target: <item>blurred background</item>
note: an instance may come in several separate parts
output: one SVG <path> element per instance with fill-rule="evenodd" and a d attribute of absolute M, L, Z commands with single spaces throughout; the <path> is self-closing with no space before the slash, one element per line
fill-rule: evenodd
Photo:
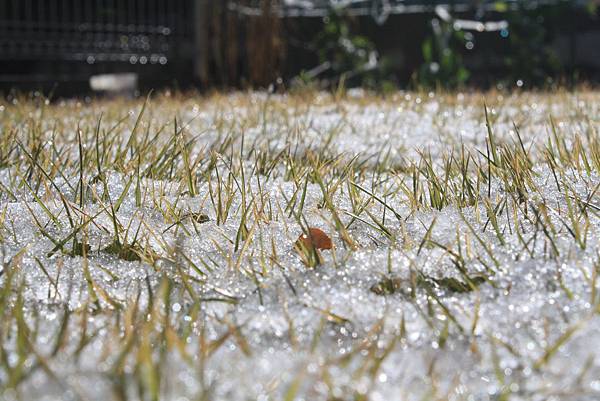
<path fill-rule="evenodd" d="M 0 0 L 0 92 L 39 90 L 57 96 L 115 91 L 136 92 L 165 87 L 178 89 L 269 88 L 283 90 L 300 86 L 331 87 L 361 87 L 384 91 L 396 88 L 542 88 L 600 82 L 600 0 L 493 1 L 475 0 L 436 1 L 426 0 L 23 0 Z"/>

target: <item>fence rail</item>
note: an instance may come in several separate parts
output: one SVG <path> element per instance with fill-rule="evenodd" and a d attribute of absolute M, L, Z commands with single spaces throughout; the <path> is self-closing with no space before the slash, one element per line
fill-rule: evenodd
<path fill-rule="evenodd" d="M 563 0 L 505 0 L 501 6 L 497 0 L 481 0 L 477 1 L 471 0 L 284 0 L 279 4 L 274 6 L 272 10 L 276 15 L 287 18 L 304 17 L 324 17 L 328 15 L 331 9 L 344 9 L 346 15 L 353 16 L 370 16 L 379 24 L 385 23 L 390 15 L 429 13 L 439 6 L 450 8 L 454 11 L 461 12 L 477 9 L 481 11 L 492 11 L 502 7 L 513 9 L 520 7 L 531 8 L 555 4 Z M 248 2 L 241 2 L 233 0 L 228 0 L 229 9 L 242 15 L 251 16 L 257 16 L 262 14 L 261 0 L 252 0 Z M 584 6 L 587 0 L 570 0 L 574 3 Z"/>

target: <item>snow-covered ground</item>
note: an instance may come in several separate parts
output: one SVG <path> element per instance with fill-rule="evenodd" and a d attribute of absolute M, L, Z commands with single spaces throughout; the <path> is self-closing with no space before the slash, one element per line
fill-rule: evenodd
<path fill-rule="evenodd" d="M 600 93 L 587 91 L 577 93 L 455 94 L 399 93 L 384 99 L 353 91 L 340 100 L 319 92 L 285 96 L 260 93 L 153 99 L 143 108 L 143 101 L 64 102 L 50 105 L 22 100 L 0 104 L 0 239 L 4 262 L 0 283 L 0 399 L 7 400 L 440 400 L 595 400 L 600 398 L 600 232 Z M 320 265 L 308 266 L 293 245 L 305 227 L 319 227 L 333 239 L 333 250 L 319 250 Z"/>

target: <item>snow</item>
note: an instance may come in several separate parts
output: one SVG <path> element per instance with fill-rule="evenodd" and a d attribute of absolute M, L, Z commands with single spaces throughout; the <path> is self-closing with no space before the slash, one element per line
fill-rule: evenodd
<path fill-rule="evenodd" d="M 587 247 L 580 249 L 561 222 L 567 204 L 539 150 L 551 136 L 550 115 L 567 138 L 597 134 L 600 127 L 600 97 L 594 94 L 489 94 L 486 100 L 498 141 L 515 141 L 515 125 L 536 163 L 534 180 L 539 190 L 530 199 L 546 200 L 556 232 L 557 257 L 551 256 L 543 234 L 517 212 L 533 256 L 524 250 L 515 230 L 503 221 L 505 242 L 502 246 L 490 224 L 484 232 L 477 216 L 486 214 L 483 203 L 458 209 L 455 205 L 412 211 L 402 190 L 384 197 L 403 219 L 398 220 L 388 209 L 385 225 L 399 240 L 391 243 L 381 232 L 357 220 L 348 229 L 358 246 L 352 251 L 336 233 L 330 211 L 319 206 L 323 197 L 319 185 L 309 182 L 303 211 L 309 225 L 321 228 L 333 238 L 335 250 L 321 252 L 325 263 L 312 270 L 303 264 L 292 246 L 302 229 L 286 208 L 297 187 L 283 175 L 289 167 L 279 162 L 271 178 L 250 173 L 254 166 L 253 152 L 268 151 L 271 156 L 288 149 L 299 154 L 341 155 L 345 162 L 356 156 L 370 168 L 359 180 L 371 191 L 375 168 L 389 152 L 389 165 L 405 166 L 422 153 L 430 154 L 438 169 L 444 155 L 464 144 L 475 155 L 486 152 L 486 130 L 482 96 L 399 93 L 383 101 L 360 95 L 335 103 L 324 93 L 311 102 L 301 102 L 285 95 L 235 94 L 210 102 L 181 101 L 175 110 L 150 104 L 153 128 L 169 122 L 177 112 L 193 140 L 192 155 L 219 144 L 224 123 L 238 137 L 244 133 L 244 168 L 249 194 L 258 195 L 254 205 L 273 212 L 273 217 L 248 221 L 251 238 L 235 252 L 234 247 L 244 204 L 237 191 L 227 220 L 219 226 L 208 182 L 201 176 L 194 197 L 180 195 L 186 188 L 182 180 L 142 179 L 143 206 L 136 207 L 135 180 L 116 215 L 132 239 L 137 231 L 157 256 L 155 264 L 124 260 L 102 251 L 112 240 L 112 219 L 89 197 L 83 207 L 87 215 L 99 217 L 85 229 L 92 248 L 87 257 L 48 253 L 55 245 L 39 231 L 33 215 L 58 239 L 72 232 L 55 188 L 42 186 L 38 195 L 59 218 L 61 226 L 50 223 L 47 214 L 16 176 L 25 174 L 6 167 L 0 173 L 0 183 L 15 193 L 16 201 L 2 191 L 0 209 L 6 213 L 2 238 L 4 269 L 17 257 L 17 284 L 23 282 L 23 307 L 30 325 L 36 324 L 35 349 L 49 364 L 33 370 L 16 392 L 6 389 L 1 399 L 74 400 L 117 399 L 114 369 L 127 338 L 127 322 L 139 293 L 139 314 L 147 313 L 151 291 L 158 297 L 164 277 L 171 279 L 169 326 L 183 341 L 186 357 L 173 345 L 160 360 L 163 327 L 138 326 L 138 336 L 148 336 L 161 381 L 160 400 L 195 400 L 204 392 L 213 400 L 326 400 L 340 399 L 401 400 L 443 399 L 456 400 L 596 400 L 600 395 L 600 322 L 594 277 L 597 272 L 600 218 L 590 211 Z M 472 225 L 499 262 L 492 283 L 482 283 L 477 290 L 461 293 L 433 286 L 433 294 L 421 289 L 411 295 L 410 276 L 416 271 L 433 278 L 461 278 L 448 253 L 438 246 L 419 246 L 435 217 L 431 240 L 455 250 L 460 241 L 469 273 L 480 273 L 495 265 L 466 222 Z M 70 104 L 63 105 L 60 120 L 65 132 L 54 139 L 56 146 L 76 146 L 71 126 L 80 119 L 91 126 L 107 102 L 81 112 Z M 567 170 L 565 176 L 580 197 L 586 200 L 600 182 L 597 172 Z M 133 353 L 123 367 L 128 396 L 138 400 L 137 385 L 146 367 Z M 191 213 L 205 213 L 211 220 L 195 227 L 189 219 L 176 227 L 165 217 L 170 205 Z M 20 354 L 15 324 L 1 338 L 9 365 L 15 366 Z M 108 187 L 113 202 L 121 195 L 131 177 L 116 171 L 106 171 Z M 390 272 L 402 281 L 402 290 L 383 296 L 369 290 Z M 352 207 L 345 184 L 333 197 L 342 222 L 350 223 Z M 65 197 L 74 200 L 79 171 L 72 169 L 56 182 Z M 51 357 L 65 312 L 71 314 L 63 350 Z M 201 335 L 214 344 L 235 327 L 232 334 L 208 356 L 200 352 Z M 546 351 L 571 329 L 573 333 L 544 364 L 538 363 Z M 85 270 L 106 294 L 91 294 Z M 91 341 L 78 353 L 84 321 Z M 496 181 L 490 198 L 499 202 L 505 191 Z M 138 104 L 122 132 L 127 137 L 139 110 Z M 220 178 L 227 177 L 230 168 L 222 159 L 218 163 Z M 113 126 L 119 113 L 107 113 L 102 125 Z M 186 288 L 189 284 L 203 303 L 195 304 Z M 384 210 L 376 201 L 369 208 L 379 218 Z M 104 188 L 99 182 L 89 186 L 102 198 Z M 181 267 L 194 281 L 185 284 L 178 271 Z M 200 271 L 196 271 L 176 252 L 182 252 Z M 241 141 L 225 151 L 240 153 Z M 0 383 L 8 379 L 7 369 L 1 367 Z M 101 309 L 95 313 L 92 298 L 97 297 Z M 28 369 L 39 362 L 29 355 Z M 375 188 L 382 198 L 386 183 Z M 215 172 L 210 175 L 213 190 L 217 184 Z M 55 123 L 48 117 L 43 133 Z M 587 202 L 599 204 L 596 193 Z M 122 310 L 106 301 L 114 299 Z M 6 272 L 0 279 L 6 286 Z"/>

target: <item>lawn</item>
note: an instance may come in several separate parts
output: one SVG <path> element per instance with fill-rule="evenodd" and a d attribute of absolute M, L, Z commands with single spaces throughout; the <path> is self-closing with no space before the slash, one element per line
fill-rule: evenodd
<path fill-rule="evenodd" d="M 289 94 L 247 93 L 200 95 L 154 94 L 146 99 L 48 100 L 38 97 L 14 97 L 0 102 L 0 250 L 4 258 L 0 278 L 0 400 L 241 400 L 369 401 L 412 400 L 597 400 L 600 396 L 600 92 L 582 89 L 574 92 L 398 93 L 381 96 L 354 90 L 327 93 L 304 91 Z"/>

